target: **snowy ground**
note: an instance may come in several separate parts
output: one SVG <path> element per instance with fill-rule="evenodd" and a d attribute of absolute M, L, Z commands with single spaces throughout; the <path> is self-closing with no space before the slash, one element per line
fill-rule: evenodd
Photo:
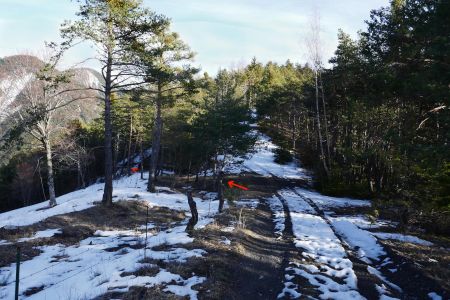
<path fill-rule="evenodd" d="M 266 177 L 276 176 L 277 177 L 287 179 L 301 179 L 310 181 L 311 177 L 308 171 L 298 166 L 300 162 L 295 161 L 285 165 L 281 165 L 274 162 L 275 156 L 274 151 L 279 147 L 271 141 L 269 137 L 255 130 L 251 133 L 256 134 L 257 138 L 254 153 L 249 154 L 243 159 L 232 159 L 232 161 L 236 163 L 226 168 L 226 173 L 237 174 L 243 172 L 250 171 Z"/>
<path fill-rule="evenodd" d="M 142 226 L 140 230 L 112 231 L 97 231 L 94 236 L 83 240 L 77 245 L 67 247 L 60 244 L 40 247 L 41 254 L 21 264 L 20 293 L 37 288 L 38 292 L 31 295 L 26 299 L 90 299 L 108 292 L 128 290 L 130 286 L 145 286 L 164 285 L 164 291 L 196 299 L 197 292 L 190 288 L 206 279 L 193 274 L 189 279 L 162 269 L 154 276 L 139 276 L 131 275 L 123 276 L 124 272 L 132 272 L 143 267 L 149 267 L 149 263 L 141 262 L 145 255 L 143 246 L 145 235 Z M 46 210 L 47 202 L 0 214 L 0 227 L 8 228 L 29 225 L 43 220 L 51 216 L 84 210 L 95 205 L 94 202 L 102 199 L 102 184 L 96 184 L 84 189 L 57 198 L 58 206 Z M 150 258 L 164 260 L 168 262 L 185 262 L 187 258 L 205 255 L 205 251 L 201 249 L 188 250 L 179 246 L 194 241 L 185 232 L 185 221 L 165 231 L 149 233 L 146 256 Z M 114 182 L 114 200 L 142 201 L 150 206 L 163 206 L 171 209 L 183 211 L 190 217 L 189 209 L 185 195 L 171 191 L 171 194 L 161 192 L 152 194 L 145 191 L 146 182 L 139 179 L 140 175 L 136 174 Z M 0 269 L 0 281 L 5 283 L 0 289 L 0 299 L 8 299 L 14 296 L 14 284 L 15 264 Z M 208 199 L 195 198 L 199 214 L 199 222 L 196 228 L 204 226 L 211 222 L 213 214 L 217 211 L 217 201 L 212 202 Z M 57 229 L 40 231 L 30 238 L 19 239 L 23 241 L 52 236 L 60 231 Z M 169 250 L 161 251 L 151 250 L 154 246 L 167 245 Z M 117 251 L 110 251 L 116 247 Z"/>
<path fill-rule="evenodd" d="M 392 226 L 392 222 L 382 221 L 371 222 L 364 216 L 333 216 L 332 208 L 370 206 L 370 201 L 323 196 L 317 193 L 298 188 L 280 190 L 278 194 L 288 207 L 294 235 L 294 243 L 301 253 L 303 263 L 294 260 L 286 270 L 284 285 L 279 297 L 297 298 L 301 296 L 301 287 L 294 283 L 297 275 L 304 278 L 320 292 L 320 299 L 365 299 L 358 290 L 358 279 L 353 267 L 350 252 L 366 264 L 367 272 L 380 280 L 375 287 L 379 294 L 380 299 L 393 299 L 393 295 L 401 295 L 402 291 L 401 287 L 388 280 L 384 273 L 387 269 L 392 273 L 397 271 L 397 267 L 389 257 L 378 239 L 392 239 L 410 243 L 431 246 L 430 242 L 411 236 L 407 235 L 368 231 L 367 229 L 374 229 L 384 226 Z M 270 199 L 270 206 L 273 212 L 276 232 L 284 227 L 283 218 L 277 217 L 281 215 L 282 206 L 273 199 Z M 327 209 L 326 215 L 321 209 Z M 310 203 L 315 203 L 313 207 Z"/>
<path fill-rule="evenodd" d="M 283 203 L 287 206 L 291 221 L 295 245 L 299 250 L 303 262 L 292 261 L 286 269 L 284 288 L 279 294 L 279 298 L 300 298 L 302 289 L 295 282 L 295 276 L 302 277 L 318 290 L 321 299 L 364 299 L 358 289 L 358 280 L 349 253 L 366 263 L 366 272 L 378 278 L 379 282 L 375 287 L 379 294 L 380 299 L 393 299 L 392 295 L 400 295 L 402 291 L 400 287 L 388 280 L 382 271 L 396 272 L 397 269 L 378 240 L 389 239 L 429 246 L 433 244 L 416 237 L 407 235 L 378 232 L 372 232 L 378 228 L 395 226 L 396 223 L 383 220 L 370 221 L 365 215 L 336 215 L 335 211 L 344 208 L 357 208 L 370 207 L 370 201 L 326 196 L 314 191 L 298 187 L 298 188 L 280 190 L 277 195 L 266 199 L 269 206 L 273 213 L 273 220 L 275 224 L 275 233 L 281 236 L 285 226 L 285 214 Z M 273 144 L 267 136 L 260 134 L 256 152 L 253 156 L 244 160 L 242 164 L 243 168 L 264 176 L 288 179 L 306 179 L 308 182 L 311 178 L 304 169 L 297 167 L 296 162 L 286 165 L 279 165 L 274 162 L 274 155 L 273 151 L 277 146 Z M 435 293 L 430 290 L 430 299 Z"/>
<path fill-rule="evenodd" d="M 283 289 L 279 292 L 279 298 L 298 298 L 309 294 L 302 295 L 304 287 L 298 284 L 300 278 L 314 288 L 321 299 L 364 299 L 363 293 L 358 289 L 358 274 L 364 273 L 376 279 L 375 288 L 380 299 L 391 299 L 402 294 L 402 287 L 388 279 L 390 273 L 397 272 L 398 267 L 389 256 L 380 241 L 388 239 L 432 247 L 432 243 L 413 236 L 376 231 L 397 224 L 383 220 L 369 220 L 364 214 L 342 215 L 336 213 L 343 208 L 365 208 L 371 205 L 370 201 L 326 196 L 302 187 L 282 189 L 264 200 L 272 211 L 275 233 L 281 240 L 286 227 L 286 215 L 291 219 L 293 233 L 292 248 L 298 250 L 298 256 L 290 258 L 289 265 L 284 271 Z M 59 244 L 39 247 L 43 253 L 21 264 L 21 293 L 34 288 L 36 292 L 25 299 L 90 299 L 108 292 L 126 291 L 132 286 L 162 286 L 164 291 L 196 300 L 197 292 L 191 287 L 207 279 L 193 273 L 188 279 L 142 260 L 145 252 L 147 257 L 169 262 L 184 263 L 188 258 L 208 255 L 204 249 L 186 249 L 184 245 L 192 243 L 193 239 L 184 232 L 186 219 L 163 231 L 152 230 L 149 236 L 146 251 L 142 245 L 145 238 L 144 225 L 137 229 L 96 231 L 94 235 L 80 241 L 78 245 L 66 246 Z M 46 210 L 47 202 L 0 214 L 0 228 L 11 228 L 33 224 L 52 216 L 88 209 L 101 200 L 104 184 L 95 184 L 87 188 L 59 197 L 57 206 Z M 294 179 L 311 180 L 309 174 L 295 163 L 284 165 L 275 164 L 273 151 L 276 147 L 267 136 L 259 135 L 256 151 L 241 162 L 229 168 L 228 172 L 235 173 L 250 171 L 266 177 L 276 177 L 288 180 Z M 139 201 L 150 206 L 163 206 L 190 215 L 185 195 L 167 188 L 159 188 L 159 193 L 146 193 L 146 182 L 140 179 L 140 173 L 114 181 L 114 201 Z M 200 218 L 197 228 L 205 226 L 212 222 L 218 205 L 215 193 L 201 192 L 202 198 L 195 198 Z M 13 296 L 15 265 L 11 264 L 0 269 L 0 298 L 9 299 Z M 28 241 L 41 238 L 49 238 L 58 233 L 59 229 L 36 231 L 32 237 L 24 237 L 19 241 Z M 138 276 L 133 274 L 137 269 L 156 266 L 158 271 L 153 276 Z M 259 199 L 240 199 L 235 205 L 256 209 Z M 223 236 L 219 243 L 230 246 L 235 242 Z M 440 299 L 436 291 L 429 291 L 429 299 Z M 234 231 L 236 224 L 220 229 L 224 232 Z M 364 266 L 363 271 L 355 269 L 355 258 L 360 266 Z M 2 240 L 0 246 L 17 242 Z"/>

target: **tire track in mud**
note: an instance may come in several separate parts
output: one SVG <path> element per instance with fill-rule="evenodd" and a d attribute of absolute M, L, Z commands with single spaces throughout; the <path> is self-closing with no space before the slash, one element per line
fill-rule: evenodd
<path fill-rule="evenodd" d="M 280 178 L 265 168 L 259 167 L 270 175 L 272 179 L 278 182 L 281 186 L 285 186 L 296 195 L 302 199 L 314 209 L 315 215 L 321 218 L 329 227 L 339 241 L 352 265 L 353 272 L 355 273 L 357 280 L 357 292 L 363 297 L 370 299 L 376 299 L 381 296 L 376 287 L 376 284 L 380 285 L 384 284 L 379 278 L 369 273 L 368 268 L 370 265 L 360 260 L 357 255 L 347 244 L 341 235 L 335 229 L 331 222 L 324 213 L 313 200 L 304 196 L 299 194 L 294 188 L 299 186 L 297 181 L 284 178 Z M 299 256 L 298 249 L 295 244 L 295 237 L 290 209 L 286 198 L 276 191 L 275 195 L 280 201 L 283 207 L 285 222 L 282 237 L 286 242 L 291 244 L 297 251 L 293 253 L 286 251 L 283 260 L 282 267 L 286 271 L 293 269 L 292 264 L 293 259 L 302 260 Z M 286 292 L 286 288 L 289 288 L 289 279 L 293 276 L 286 273 L 283 281 L 285 288 L 280 294 L 285 296 L 289 295 L 295 298 L 295 288 L 299 289 L 298 285 L 291 284 L 290 289 L 294 288 L 294 292 Z M 307 295 L 312 292 L 311 286 L 311 282 L 307 280 L 304 276 L 302 282 L 302 289 L 300 293 Z M 388 288 L 391 295 L 398 295 L 398 291 L 392 290 Z M 257 173 L 253 169 L 247 168 L 252 172 Z M 328 276 L 331 280 L 335 280 L 335 278 Z M 306 285 L 306 290 L 304 290 L 304 285 Z"/>

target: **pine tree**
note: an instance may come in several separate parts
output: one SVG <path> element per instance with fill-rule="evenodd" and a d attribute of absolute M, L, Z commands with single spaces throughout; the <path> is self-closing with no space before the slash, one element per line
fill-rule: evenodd
<path fill-rule="evenodd" d="M 79 20 L 72 22 L 67 22 L 62 25 L 61 34 L 65 41 L 61 46 L 64 49 L 69 47 L 78 40 L 90 42 L 96 49 L 99 56 L 97 58 L 101 64 L 102 74 L 105 83 L 99 91 L 103 93 L 105 106 L 104 117 L 105 139 L 104 143 L 105 157 L 105 187 L 102 202 L 107 205 L 112 205 L 113 154 L 112 143 L 111 102 L 111 96 L 113 92 L 131 88 L 141 84 L 145 81 L 135 63 L 137 41 L 144 36 L 153 36 L 158 33 L 163 26 L 167 26 L 168 20 L 164 17 L 156 14 L 142 7 L 142 1 L 138 0 L 83 0 L 78 13 Z"/>

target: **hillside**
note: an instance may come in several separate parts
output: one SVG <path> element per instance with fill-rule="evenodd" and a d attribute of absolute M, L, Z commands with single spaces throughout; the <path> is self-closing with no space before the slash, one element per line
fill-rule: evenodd
<path fill-rule="evenodd" d="M 9 1 L 0 12 L 0 194 L 0 299 L 71 300 L 256 300 L 293 299 L 336 300 L 435 300 L 450 299 L 450 22 L 450 0 L 281 1 L 91 0 L 41 2 L 33 1 Z M 11 56 L 15 47 L 35 49 L 45 41 L 45 48 L 39 58 L 26 53 Z M 64 69 L 62 65 L 83 66 Z"/>
<path fill-rule="evenodd" d="M 40 70 L 44 66 L 44 62 L 35 56 L 27 55 L 16 55 L 12 56 L 4 57 L 0 66 L 0 124 L 4 123 L 7 117 L 20 110 L 23 105 L 21 97 L 22 92 L 25 87 L 35 81 L 34 74 Z M 79 68 L 72 71 L 74 82 L 86 87 L 96 87 L 100 85 L 102 81 L 100 74 L 94 70 L 86 68 Z M 100 116 L 101 106 L 99 101 L 93 100 L 91 101 L 80 101 L 75 104 L 75 111 L 78 111 L 79 117 L 83 121 L 88 122 Z"/>
<path fill-rule="evenodd" d="M 109 209 L 101 206 L 102 184 L 94 184 L 84 189 L 58 197 L 58 205 L 50 209 L 43 203 L 0 214 L 0 274 L 1 282 L 0 293 L 5 299 L 14 294 L 15 246 L 21 246 L 23 260 L 20 273 L 20 292 L 22 299 L 46 299 L 53 297 L 68 299 L 244 299 L 258 295 L 263 299 L 287 299 L 303 296 L 338 299 L 384 299 L 413 297 L 439 299 L 448 298 L 449 288 L 446 280 L 449 254 L 448 246 L 440 239 L 424 240 L 420 232 L 401 232 L 397 220 L 369 219 L 371 201 L 323 196 L 309 188 L 309 176 L 295 164 L 281 165 L 275 163 L 273 149 L 278 148 L 265 136 L 260 134 L 256 152 L 247 156 L 243 162 L 234 164 L 232 173 L 228 177 L 250 188 L 229 201 L 223 213 L 217 214 L 218 203 L 215 193 L 206 189 L 194 193 L 200 219 L 191 235 L 184 231 L 190 215 L 186 197 L 178 187 L 158 187 L 156 193 L 146 192 L 146 182 L 137 174 L 114 181 L 114 205 Z M 408 280 L 409 274 L 415 274 L 416 282 Z"/>

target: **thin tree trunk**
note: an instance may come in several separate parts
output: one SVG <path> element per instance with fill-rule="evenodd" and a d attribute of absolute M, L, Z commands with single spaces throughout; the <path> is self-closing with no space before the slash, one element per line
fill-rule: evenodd
<path fill-rule="evenodd" d="M 222 181 L 223 177 L 223 172 L 221 171 L 220 170 L 216 181 L 218 196 L 219 203 L 219 207 L 218 209 L 219 213 L 222 212 L 224 204 L 223 189 Z"/>
<path fill-rule="evenodd" d="M 294 117 L 292 123 L 292 147 L 295 152 L 296 146 L 296 118 L 294 113 Z"/>
<path fill-rule="evenodd" d="M 47 182 L 49 194 L 49 206 L 52 207 L 57 205 L 56 200 L 54 181 L 53 165 L 52 160 L 52 151 L 50 142 L 48 138 L 49 137 L 45 137 L 43 142 L 44 142 L 46 152 L 47 172 Z"/>
<path fill-rule="evenodd" d="M 84 175 L 81 164 L 80 159 L 77 162 L 77 168 L 79 176 L 79 178 L 81 181 L 81 185 L 79 185 L 79 187 L 84 188 L 86 187 L 85 178 L 84 180 Z"/>
<path fill-rule="evenodd" d="M 111 77 L 112 61 L 112 57 L 111 53 L 108 53 L 105 83 L 105 110 L 104 114 L 105 136 L 104 146 L 105 156 L 105 183 L 103 196 L 102 203 L 108 206 L 112 205 L 113 182 L 113 167 L 112 144 L 112 135 L 111 112 Z"/>
<path fill-rule="evenodd" d="M 142 137 L 141 135 L 139 139 L 140 147 L 140 169 L 141 179 L 144 179 L 144 159 L 143 144 Z"/>
<path fill-rule="evenodd" d="M 131 151 L 132 141 L 133 123 L 133 119 L 132 115 L 130 115 L 130 119 L 129 136 L 128 146 L 127 165 L 127 175 L 130 176 L 131 174 Z"/>
<path fill-rule="evenodd" d="M 323 142 L 321 130 L 320 111 L 319 110 L 319 101 L 318 80 L 318 72 L 316 69 L 315 74 L 315 83 L 316 113 L 316 117 L 319 142 L 319 146 L 321 153 L 321 160 L 325 171 L 327 176 L 329 175 L 329 171 L 325 160 L 325 156 L 323 146 Z"/>
<path fill-rule="evenodd" d="M 326 143 L 327 147 L 328 163 L 328 167 L 330 170 L 331 166 L 331 159 L 330 142 L 330 138 L 328 128 L 327 116 L 326 109 L 325 99 L 324 92 L 324 88 L 321 73 L 319 73 L 320 82 L 321 88 L 321 95 L 323 107 L 323 114 L 325 129 Z"/>
<path fill-rule="evenodd" d="M 162 90 L 161 84 L 158 84 L 158 92 L 156 101 L 155 122 L 153 130 L 152 152 L 151 157 L 151 161 L 149 171 L 149 175 L 147 189 L 150 192 L 155 192 L 155 173 L 157 166 L 159 157 L 160 145 L 162 131 L 161 108 L 161 103 L 162 99 L 161 98 L 162 94 L 161 90 Z"/>

